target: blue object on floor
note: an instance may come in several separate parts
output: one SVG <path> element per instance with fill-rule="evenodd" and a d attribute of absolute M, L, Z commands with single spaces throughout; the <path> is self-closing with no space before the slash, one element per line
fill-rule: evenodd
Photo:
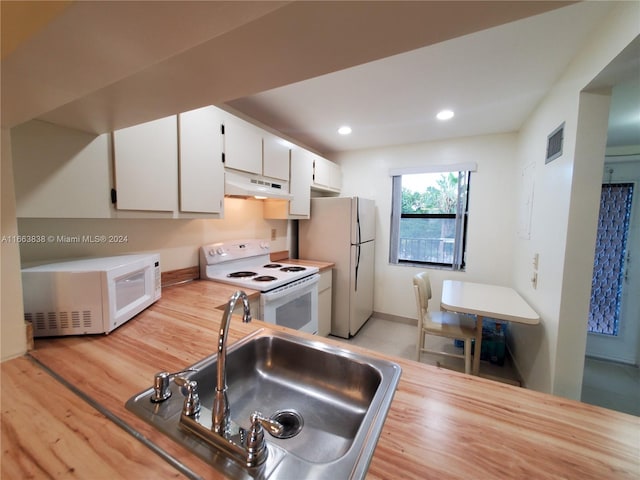
<path fill-rule="evenodd" d="M 483 319 L 483 329 L 480 359 L 500 366 L 504 365 L 506 346 L 507 322 L 500 322 L 490 319 Z M 454 340 L 454 345 L 458 348 L 463 348 L 465 343 L 461 340 Z M 472 341 L 472 353 L 474 355 L 475 341 Z"/>

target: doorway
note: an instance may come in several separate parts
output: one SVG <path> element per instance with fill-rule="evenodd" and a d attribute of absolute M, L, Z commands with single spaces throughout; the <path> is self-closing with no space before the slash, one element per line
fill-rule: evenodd
<path fill-rule="evenodd" d="M 606 67 L 596 76 L 588 87 L 594 91 L 611 91 L 611 97 L 606 144 L 606 154 L 600 183 L 633 183 L 634 187 L 627 241 L 629 256 L 624 259 L 620 294 L 618 336 L 587 333 L 587 319 L 584 320 L 586 339 L 586 349 L 584 357 L 581 396 L 583 402 L 635 415 L 640 415 L 640 404 L 637 399 L 640 391 L 640 371 L 638 354 L 640 350 L 640 307 L 637 293 L 640 289 L 640 89 L 640 65 L 637 61 L 640 44 L 639 35 Z M 616 344 L 627 339 L 630 344 L 628 349 Z"/>
<path fill-rule="evenodd" d="M 640 314 L 638 297 L 632 293 L 638 291 L 638 276 L 635 258 L 640 250 L 638 246 L 638 218 L 637 197 L 636 180 L 640 180 L 640 162 L 631 162 L 621 164 L 605 163 L 605 177 L 601 197 L 589 317 L 586 356 L 634 365 L 638 364 L 638 348 L 640 328 Z"/>

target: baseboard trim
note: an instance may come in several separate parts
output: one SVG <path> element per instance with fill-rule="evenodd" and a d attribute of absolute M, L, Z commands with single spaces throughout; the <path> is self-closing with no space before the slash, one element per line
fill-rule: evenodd
<path fill-rule="evenodd" d="M 586 358 L 603 362 L 607 362 L 617 364 L 623 366 L 639 368 L 639 365 L 634 363 L 629 362 L 624 360 L 615 359 L 603 357 L 596 355 L 591 354 L 589 355 L 585 355 L 585 359 Z"/>
<path fill-rule="evenodd" d="M 372 317 L 380 318 L 381 319 L 414 326 L 417 326 L 417 319 L 416 319 L 389 314 L 374 311 L 372 314 Z"/>

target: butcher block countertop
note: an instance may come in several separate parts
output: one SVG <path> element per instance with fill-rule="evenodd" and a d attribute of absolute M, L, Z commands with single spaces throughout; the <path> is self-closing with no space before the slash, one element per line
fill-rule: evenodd
<path fill-rule="evenodd" d="M 314 266 L 318 268 L 320 272 L 334 267 L 335 263 L 316 261 L 311 260 L 293 259 L 287 259 L 282 261 L 293 265 L 310 266 Z"/>
<path fill-rule="evenodd" d="M 164 289 L 162 299 L 108 336 L 65 337 L 35 340 L 35 349 L 29 355 L 2 363 L 2 479 L 27 478 L 131 479 L 154 478 L 188 478 L 189 471 L 204 479 L 224 479 L 224 475 L 126 410 L 125 400 L 151 386 L 155 372 L 180 370 L 213 353 L 222 312 L 218 309 L 235 289 L 209 281 L 197 281 Z M 365 350 L 341 342 L 312 338 L 399 363 L 403 372 L 368 472 L 367 479 L 480 479 L 499 478 L 636 479 L 640 477 L 640 418 L 585 404 Z M 278 328 L 257 320 L 245 325 L 237 315 L 231 323 L 229 342 L 234 342 L 259 328 Z"/>
<path fill-rule="evenodd" d="M 303 259 L 295 259 L 289 258 L 289 251 L 284 251 L 280 252 L 271 253 L 271 261 L 276 262 L 281 262 L 294 265 L 309 266 L 318 268 L 320 272 L 334 267 L 336 263 L 330 262 L 313 260 Z"/>

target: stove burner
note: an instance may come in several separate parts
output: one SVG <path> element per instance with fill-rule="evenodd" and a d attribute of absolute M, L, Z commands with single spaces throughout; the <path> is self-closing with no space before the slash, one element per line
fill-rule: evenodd
<path fill-rule="evenodd" d="M 248 271 L 238 271 L 240 272 L 235 272 L 228 274 L 227 275 L 228 278 L 241 278 L 252 277 L 256 275 L 257 275 L 257 273 Z"/>
<path fill-rule="evenodd" d="M 260 282 L 265 282 L 277 280 L 277 278 L 273 276 L 265 275 L 260 276 L 256 277 L 252 280 Z"/>
<path fill-rule="evenodd" d="M 281 271 L 286 272 L 298 272 L 306 270 L 306 268 L 305 267 L 297 266 L 288 266 L 290 267 L 285 267 L 280 269 Z"/>
<path fill-rule="evenodd" d="M 281 264 L 273 263 L 269 263 L 271 264 L 267 264 L 262 268 L 270 268 L 268 269 L 279 268 L 283 266 Z"/>

